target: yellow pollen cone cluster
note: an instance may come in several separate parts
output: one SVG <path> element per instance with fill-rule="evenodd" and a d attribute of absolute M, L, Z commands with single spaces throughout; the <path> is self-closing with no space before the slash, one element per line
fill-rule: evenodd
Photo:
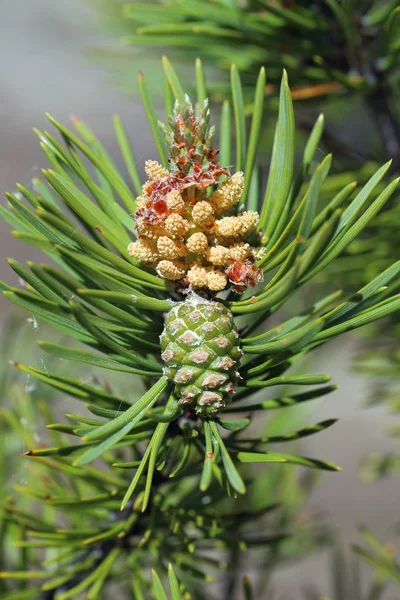
<path fill-rule="evenodd" d="M 260 280 L 261 272 L 256 266 L 255 251 L 246 240 L 256 229 L 259 217 L 257 212 L 246 211 L 232 215 L 228 215 L 239 202 L 243 192 L 244 177 L 242 172 L 238 172 L 228 178 L 219 185 L 212 195 L 208 196 L 206 189 L 200 189 L 194 185 L 186 185 L 185 178 L 177 177 L 155 161 L 147 161 L 145 168 L 148 180 L 143 187 L 142 194 L 137 201 L 138 206 L 135 218 L 139 239 L 128 246 L 129 254 L 145 264 L 153 266 L 160 277 L 172 281 L 180 281 L 183 285 L 206 289 L 215 293 L 225 289 L 229 282 L 234 285 L 241 291 L 249 285 L 254 285 Z"/>

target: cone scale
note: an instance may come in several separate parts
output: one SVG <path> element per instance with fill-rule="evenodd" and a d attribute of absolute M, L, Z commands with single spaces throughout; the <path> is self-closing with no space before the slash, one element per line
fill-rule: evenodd
<path fill-rule="evenodd" d="M 242 353 L 239 336 L 231 312 L 222 302 L 207 300 L 192 292 L 185 302 L 176 303 L 166 316 L 164 330 L 161 336 L 162 358 L 165 363 L 164 373 L 175 385 L 175 394 L 182 403 L 204 417 L 212 417 L 225 408 L 230 402 L 235 390 L 235 385 L 239 379 L 238 367 Z"/>

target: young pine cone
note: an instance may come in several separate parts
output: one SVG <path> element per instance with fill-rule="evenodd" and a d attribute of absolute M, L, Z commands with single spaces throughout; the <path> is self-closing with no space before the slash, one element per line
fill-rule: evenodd
<path fill-rule="evenodd" d="M 160 338 L 162 350 L 162 357 L 166 365 L 164 372 L 175 385 L 175 393 L 182 403 L 193 409 L 196 413 L 204 417 L 212 417 L 230 403 L 239 375 L 237 371 L 242 353 L 239 345 L 240 341 L 232 314 L 228 308 L 218 301 L 207 301 L 192 293 L 185 302 L 177 303 L 166 316 L 164 330 Z"/>

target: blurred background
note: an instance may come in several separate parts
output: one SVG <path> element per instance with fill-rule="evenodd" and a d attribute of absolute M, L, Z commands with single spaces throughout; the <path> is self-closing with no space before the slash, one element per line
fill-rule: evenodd
<path fill-rule="evenodd" d="M 2 0 L 0 4 L 0 180 L 2 189 L 15 193 L 17 181 L 29 188 L 33 177 L 40 176 L 40 168 L 47 166 L 32 127 L 46 127 L 45 111 L 49 112 L 65 123 L 73 113 L 84 119 L 113 154 L 115 150 L 111 119 L 114 113 L 120 114 L 129 129 L 139 164 L 152 156 L 153 149 L 139 98 L 126 95 L 112 84 L 112 77 L 99 60 L 94 60 L 92 50 L 110 42 L 98 25 L 96 12 L 81 0 Z M 337 530 L 343 547 L 358 540 L 356 525 L 365 522 L 380 539 L 387 539 L 398 516 L 399 483 L 393 477 L 366 486 L 357 474 L 361 458 L 370 451 L 392 450 L 392 442 L 384 434 L 390 419 L 383 406 L 364 410 L 363 404 L 372 383 L 350 371 L 350 363 L 355 352 L 362 348 L 362 339 L 348 335 L 318 354 L 318 365 L 313 367 L 315 371 L 332 373 L 334 382 L 341 382 L 340 390 L 319 403 L 313 403 L 312 422 L 333 417 L 340 419 L 336 426 L 304 443 L 303 455 L 315 455 L 344 466 L 341 473 L 322 476 L 305 509 L 312 511 L 322 511 Z M 274 584 L 278 600 L 297 598 L 299 588 L 315 585 L 324 594 L 328 595 L 331 589 L 330 552 L 323 553 L 275 572 Z M 12 256 L 23 263 L 29 259 L 39 259 L 40 253 L 22 245 L 9 234 L 9 225 L 0 220 L 0 278 L 12 285 L 18 285 L 17 277 L 7 265 L 6 258 Z M 0 296 L 1 318 L 3 322 L 14 308 Z M 395 593 L 388 588 L 388 598 L 395 598 Z M 133 70 L 139 70 L 143 65 L 138 61 Z M 32 344 L 32 356 L 38 350 Z M 27 320 L 26 327 L 32 326 Z"/>

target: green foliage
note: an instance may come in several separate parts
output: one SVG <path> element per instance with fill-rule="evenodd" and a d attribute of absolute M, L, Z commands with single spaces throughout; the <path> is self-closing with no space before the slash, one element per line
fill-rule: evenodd
<path fill-rule="evenodd" d="M 20 541 L 25 537 L 26 523 L 21 526 L 12 522 L 3 507 L 4 503 L 12 505 L 10 482 L 22 486 L 35 486 L 35 473 L 26 468 L 26 462 L 20 460 L 21 454 L 28 448 L 42 442 L 42 434 L 43 422 L 53 421 L 54 417 L 47 401 L 52 400 L 52 405 L 57 406 L 52 389 L 18 370 L 10 368 L 9 359 L 17 355 L 21 359 L 27 360 L 30 355 L 38 333 L 39 324 L 34 317 L 24 318 L 13 312 L 8 317 L 1 330 L 2 345 L 0 355 L 0 425 L 0 477 L 1 497 L 0 520 L 0 570 L 12 565 L 17 569 L 25 568 L 27 559 L 25 550 L 19 551 L 12 546 L 12 540 Z M 67 370 L 76 376 L 78 371 L 66 363 L 58 365 L 59 373 Z M 0 594 L 6 593 L 7 588 L 4 580 L 0 579 Z M 19 506 L 20 510 L 30 509 L 23 500 Z M 50 337 L 53 332 L 48 328 L 44 328 Z M 54 433 L 53 443 L 57 443 L 57 432 Z M 54 361 L 50 359 L 47 363 L 50 369 Z M 15 505 L 12 510 L 18 510 Z"/>
<path fill-rule="evenodd" d="M 153 0 L 149 2 L 126 2 L 119 0 L 101 0 L 99 3 L 108 19 L 111 12 L 115 16 L 114 30 L 120 34 L 122 44 L 137 48 L 145 47 L 147 52 L 159 53 L 159 48 L 169 48 L 169 52 L 186 61 L 195 60 L 201 48 L 201 57 L 205 62 L 229 72 L 232 61 L 245 73 L 245 93 L 247 100 L 251 99 L 253 87 L 261 64 L 267 68 L 270 90 L 278 85 L 282 68 L 290 69 L 295 94 L 300 99 L 314 98 L 332 93 L 357 92 L 367 95 L 380 85 L 381 77 L 393 77 L 394 86 L 399 66 L 399 38 L 397 28 L 399 13 L 396 0 L 344 3 L 331 0 L 312 4 L 299 0 L 284 2 L 221 0 Z M 215 94 L 230 95 L 228 76 L 222 82 L 212 83 Z"/>
<path fill-rule="evenodd" d="M 171 594 L 171 600 L 179 600 L 181 597 L 180 593 L 179 584 L 174 570 L 171 564 L 168 567 L 168 573 L 169 587 Z M 157 600 L 168 600 L 167 596 L 161 582 L 159 577 L 156 571 L 152 571 L 153 578 L 154 598 Z"/>
<path fill-rule="evenodd" d="M 258 501 L 249 497 L 245 505 L 227 506 L 223 490 L 214 487 L 199 506 L 198 483 L 191 478 L 173 480 L 169 484 L 159 475 L 153 482 L 153 500 L 145 514 L 140 513 L 143 491 L 121 513 L 120 504 L 124 490 L 126 463 L 114 463 L 116 468 L 110 469 L 115 456 L 105 455 L 108 467 L 105 471 L 92 467 L 73 467 L 68 459 L 70 448 L 65 435 L 50 426 L 51 432 L 58 436 L 58 446 L 66 451 L 59 457 L 48 454 L 30 455 L 33 462 L 28 468 L 32 475 L 29 486 L 19 485 L 13 486 L 22 496 L 26 508 L 21 508 L 21 500 L 17 505 L 9 498 L 4 504 L 5 522 L 13 536 L 14 571 L 4 570 L 0 578 L 19 583 L 29 582 L 29 591 L 20 592 L 34 598 L 42 598 L 41 593 L 54 593 L 57 599 L 74 598 L 84 592 L 86 598 L 97 598 L 109 578 L 135 598 L 147 598 L 148 583 L 147 570 L 154 566 L 162 576 L 170 559 L 179 575 L 181 593 L 184 598 L 209 598 L 202 590 L 202 584 L 211 581 L 211 575 L 227 569 L 226 552 L 268 550 L 267 566 L 307 550 L 307 541 L 311 549 L 321 536 L 312 522 L 304 522 L 297 532 L 288 528 L 294 526 L 291 511 L 304 500 L 305 489 L 291 477 L 287 482 L 291 492 L 300 494 L 296 504 L 290 509 L 276 502 L 276 491 L 271 492 L 269 504 L 258 493 Z M 28 508 L 33 502 L 40 507 L 34 514 Z M 260 533 L 254 525 L 264 523 L 265 533 Z M 4 562 L 9 565 L 13 557 L 5 553 Z M 10 592 L 4 598 L 14 598 L 15 591 Z M 280 480 L 279 474 L 275 473 L 275 486 Z M 271 517 L 275 518 L 276 524 L 271 526 Z"/>
<path fill-rule="evenodd" d="M 339 289 L 292 314 L 300 290 L 341 255 L 388 201 L 399 180 L 386 184 L 373 196 L 390 166 L 386 163 L 355 193 L 356 183 L 349 183 L 322 204 L 320 191 L 329 174 L 331 155 L 316 164 L 315 156 L 324 121 L 318 118 L 297 169 L 294 164 L 295 132 L 292 102 L 286 72 L 282 77 L 279 113 L 267 185 L 257 179 L 255 164 L 263 102 L 259 84 L 255 93 L 255 110 L 249 136 L 246 141 L 240 76 L 232 67 L 233 126 L 224 130 L 225 158 L 234 139 L 237 143 L 237 162 L 244 167 L 248 186 L 242 200 L 246 207 L 260 210 L 260 229 L 255 241 L 266 249 L 259 263 L 265 278 L 253 295 L 232 293 L 221 299 L 240 320 L 240 335 L 244 356 L 239 389 L 228 409 L 214 418 L 197 416 L 183 409 L 161 367 L 159 336 L 163 326 L 163 315 L 179 297 L 175 289 L 128 255 L 127 246 L 136 233 L 131 215 L 139 188 L 138 167 L 121 120 L 114 121 L 118 143 L 130 180 L 126 182 L 113 160 L 84 122 L 74 120 L 75 133 L 48 116 L 62 140 L 47 132 L 36 132 L 52 169 L 43 171 L 47 185 L 34 194 L 20 185 L 21 198 L 8 193 L 9 210 L 3 212 L 20 240 L 41 248 L 53 264 L 28 264 L 29 269 L 13 260 L 9 266 L 27 283 L 23 289 L 2 284 L 4 296 L 72 339 L 73 346 L 44 341 L 39 348 L 52 356 L 126 374 L 130 384 L 121 392 L 100 381 L 88 381 L 18 362 L 15 366 L 25 374 L 83 402 L 88 412 L 68 414 L 69 423 L 50 423 L 54 445 L 28 449 L 38 484 L 17 490 L 40 503 L 40 516 L 18 510 L 10 499 L 5 505 L 6 514 L 22 535 L 16 546 L 23 549 L 22 566 L 1 576 L 19 581 L 44 580 L 42 589 L 63 600 L 84 592 L 87 598 L 98 598 L 111 573 L 138 598 L 145 597 L 146 568 L 173 564 L 183 588 L 195 598 L 203 597 L 197 581 L 208 581 L 208 566 L 221 567 L 208 553 L 212 549 L 240 549 L 260 545 L 273 547 L 277 555 L 287 534 L 281 530 L 270 536 L 248 537 L 245 522 L 260 515 L 249 500 L 254 483 L 250 465 L 266 462 L 265 469 L 285 470 L 295 465 L 336 472 L 339 468 L 328 461 L 270 449 L 270 445 L 299 439 L 327 429 L 335 420 L 277 432 L 269 425 L 263 434 L 251 433 L 251 421 L 276 409 L 297 406 L 335 391 L 328 374 L 305 373 L 300 361 L 331 338 L 394 313 L 400 306 L 400 296 L 395 293 L 399 278 L 400 263 L 394 263 L 349 298 L 341 299 Z M 144 75 L 139 78 L 147 116 L 164 165 L 167 155 Z M 167 114 L 173 97 L 181 98 L 184 88 L 171 64 L 164 60 Z M 207 92 L 201 64 L 197 62 L 196 97 L 199 106 Z M 8 598 L 38 598 L 41 582 Z M 249 493 L 239 513 L 231 499 L 245 492 L 247 486 Z M 280 325 L 271 327 L 267 320 L 279 311 Z M 42 568 L 36 549 L 49 549 Z M 162 599 L 161 585 L 155 576 L 154 591 Z M 279 387 L 275 396 L 264 395 L 264 389 Z M 230 122 L 229 104 L 225 105 L 224 123 Z M 274 508 L 264 501 L 261 514 Z M 297 386 L 312 387 L 298 393 Z M 89 464 L 101 458 L 99 467 Z M 261 389 L 261 397 L 250 398 Z"/>

